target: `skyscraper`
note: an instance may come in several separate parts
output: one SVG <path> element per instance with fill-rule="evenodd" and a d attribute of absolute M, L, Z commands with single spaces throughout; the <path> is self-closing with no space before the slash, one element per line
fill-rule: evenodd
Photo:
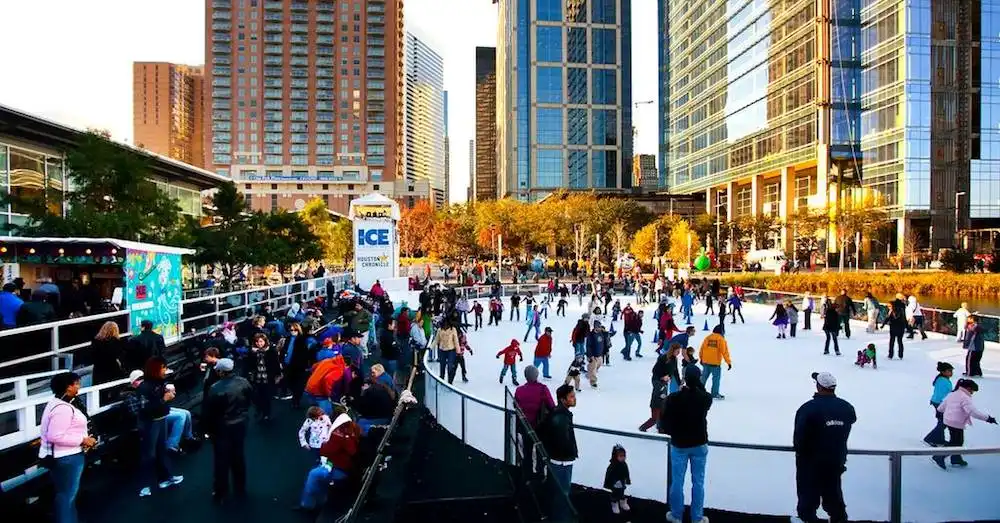
<path fill-rule="evenodd" d="M 497 94 L 496 47 L 476 47 L 475 125 L 475 159 L 475 176 L 470 183 L 473 188 L 472 201 L 497 199 Z"/>
<path fill-rule="evenodd" d="M 661 38 L 661 91 L 669 94 L 661 100 L 661 153 L 668 158 L 670 192 L 680 194 L 706 191 L 708 212 L 728 221 L 746 215 L 770 214 L 782 221 L 801 208 L 832 208 L 860 204 L 881 206 L 893 220 L 887 231 L 860 246 L 866 252 L 881 244 L 880 252 L 902 251 L 916 237 L 921 247 L 939 248 L 960 243 L 956 231 L 1000 226 L 1000 148 L 991 148 L 992 132 L 1000 122 L 988 109 L 1000 93 L 994 86 L 996 73 L 985 54 L 1000 45 L 985 28 L 997 21 L 996 1 L 911 1 L 887 0 L 863 4 L 858 0 L 804 2 L 697 0 L 691 5 L 660 1 L 660 17 L 668 30 Z M 792 249 L 793 230 L 782 229 L 777 247 Z M 832 237 L 827 239 L 831 251 L 838 249 Z"/>
<path fill-rule="evenodd" d="M 448 130 L 448 111 L 449 105 L 448 96 L 448 92 L 444 90 L 444 177 L 444 204 L 446 208 L 450 203 L 450 140 Z"/>
<path fill-rule="evenodd" d="M 631 0 L 500 0 L 497 56 L 498 194 L 535 202 L 559 187 L 616 192 L 630 188 L 632 179 Z"/>
<path fill-rule="evenodd" d="M 206 119 L 206 143 L 211 169 L 233 177 L 255 209 L 301 208 L 312 197 L 323 197 L 332 210 L 346 214 L 350 199 L 375 190 L 408 205 L 429 194 L 428 189 L 401 180 L 403 84 L 403 0 L 252 0 L 248 1 L 206 0 L 206 78 L 210 79 L 211 110 Z"/>
<path fill-rule="evenodd" d="M 640 154 L 634 156 L 633 165 L 633 187 L 640 187 L 646 191 L 655 191 L 658 187 L 658 173 L 656 167 L 656 156 L 648 154 Z"/>
<path fill-rule="evenodd" d="M 408 183 L 429 182 L 432 192 L 434 206 L 438 208 L 446 205 L 445 150 L 445 97 L 443 87 L 443 59 L 425 40 L 408 30 L 405 35 L 404 56 L 404 129 L 403 166 L 404 176 Z"/>
<path fill-rule="evenodd" d="M 467 193 L 467 202 L 475 202 L 476 174 L 476 161 L 475 140 L 469 140 L 469 163 L 468 167 L 469 171 L 469 177 Z"/>
<path fill-rule="evenodd" d="M 203 89 L 203 67 L 159 62 L 134 62 L 133 67 L 133 125 L 134 143 L 156 153 L 199 167 L 205 166 L 203 143 L 204 106 Z"/>

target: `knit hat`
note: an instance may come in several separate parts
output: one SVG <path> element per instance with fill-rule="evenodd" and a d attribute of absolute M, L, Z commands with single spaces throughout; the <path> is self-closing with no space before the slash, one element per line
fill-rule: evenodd
<path fill-rule="evenodd" d="M 133 370 L 129 375 L 129 382 L 134 383 L 144 377 L 144 373 L 143 370 Z"/>
<path fill-rule="evenodd" d="M 228 358 L 222 358 L 217 361 L 215 366 L 215 370 L 221 372 L 232 372 L 234 369 L 234 363 L 232 359 Z"/>
<path fill-rule="evenodd" d="M 537 382 L 539 373 L 538 369 L 534 366 L 527 366 L 524 371 L 524 375 L 526 382 L 532 383 Z"/>

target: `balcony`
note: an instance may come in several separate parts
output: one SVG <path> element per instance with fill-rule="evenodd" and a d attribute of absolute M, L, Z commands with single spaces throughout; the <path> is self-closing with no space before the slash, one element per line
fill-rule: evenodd
<path fill-rule="evenodd" d="M 309 19 L 309 15 L 306 13 L 292 13 L 290 19 L 293 23 L 294 22 L 308 23 Z"/>
<path fill-rule="evenodd" d="M 385 8 L 384 4 L 371 2 L 368 3 L 367 12 L 368 14 L 379 13 L 385 13 Z"/>
<path fill-rule="evenodd" d="M 265 1 L 264 4 L 264 10 L 271 10 L 282 11 L 284 7 L 284 3 L 280 1 Z"/>
<path fill-rule="evenodd" d="M 227 77 L 231 75 L 231 68 L 223 66 L 224 67 L 214 67 L 212 71 L 213 75 L 214 76 Z"/>
<path fill-rule="evenodd" d="M 266 54 L 279 55 L 283 54 L 284 48 L 280 45 L 266 45 L 264 48 L 264 53 Z"/>
<path fill-rule="evenodd" d="M 292 34 L 290 37 L 290 42 L 293 44 L 308 44 L 309 40 L 308 36 L 304 34 Z"/>
<path fill-rule="evenodd" d="M 217 77 L 212 80 L 212 87 L 231 87 L 231 80 L 227 77 Z"/>
<path fill-rule="evenodd" d="M 213 33 L 212 40 L 213 42 L 224 43 L 229 43 L 233 40 L 229 33 Z"/>
<path fill-rule="evenodd" d="M 309 51 L 308 46 L 292 46 L 289 52 L 293 55 L 308 55 Z"/>
<path fill-rule="evenodd" d="M 264 94 L 264 98 L 279 99 L 283 98 L 283 90 L 279 89 L 265 89 Z"/>
<path fill-rule="evenodd" d="M 369 24 L 375 24 L 384 25 L 385 21 L 385 17 L 381 15 L 369 15 L 367 19 Z"/>
<path fill-rule="evenodd" d="M 279 22 L 283 21 L 283 14 L 278 12 L 265 12 L 264 17 L 265 22 Z"/>
<path fill-rule="evenodd" d="M 283 35 L 276 33 L 272 33 L 270 34 L 266 34 L 263 39 L 265 43 L 279 44 L 283 43 Z"/>
<path fill-rule="evenodd" d="M 228 9 L 228 4 L 225 10 L 221 10 L 213 11 L 212 18 L 214 20 L 218 20 L 227 21 L 231 20 L 231 15 Z"/>
<path fill-rule="evenodd" d="M 291 3 L 291 9 L 293 12 L 296 11 L 308 11 L 308 3 L 304 2 L 295 2 Z"/>
<path fill-rule="evenodd" d="M 295 56 L 291 58 L 290 64 L 293 66 L 309 66 L 309 61 L 307 57 Z"/>
<path fill-rule="evenodd" d="M 284 31 L 284 27 L 283 24 L 277 23 L 278 24 L 270 23 L 266 23 L 264 27 L 265 32 L 276 32 L 280 33 Z"/>
<path fill-rule="evenodd" d="M 265 88 L 279 88 L 279 89 L 283 87 L 283 83 L 282 79 L 278 78 L 264 78 L 264 84 Z"/>
<path fill-rule="evenodd" d="M 232 50 L 231 46 L 227 45 L 220 44 L 212 45 L 212 52 L 218 54 L 231 54 Z"/>
<path fill-rule="evenodd" d="M 264 59 L 264 64 L 270 66 L 282 66 L 283 62 L 282 58 L 277 56 L 266 56 Z"/>
<path fill-rule="evenodd" d="M 213 89 L 212 94 L 212 98 L 231 98 L 231 89 Z"/>
<path fill-rule="evenodd" d="M 315 32 L 318 34 L 333 34 L 335 30 L 333 24 L 317 24 L 315 27 Z"/>
<path fill-rule="evenodd" d="M 290 29 L 292 33 L 308 33 L 308 24 L 291 24 Z"/>
<path fill-rule="evenodd" d="M 232 24 L 228 22 L 214 22 L 212 26 L 213 31 L 231 31 L 232 27 Z"/>
<path fill-rule="evenodd" d="M 264 67 L 264 77 L 283 77 L 283 71 L 281 68 L 271 67 Z"/>
<path fill-rule="evenodd" d="M 333 14 L 321 13 L 317 13 L 316 17 L 316 21 L 319 23 L 326 22 L 330 22 L 331 23 L 335 21 L 335 17 Z"/>
<path fill-rule="evenodd" d="M 212 7 L 215 9 L 231 9 L 231 4 L 232 4 L 231 0 L 212 0 Z"/>

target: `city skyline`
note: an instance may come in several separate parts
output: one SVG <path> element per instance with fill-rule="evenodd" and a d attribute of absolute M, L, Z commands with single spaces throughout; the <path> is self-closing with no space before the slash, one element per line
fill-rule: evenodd
<path fill-rule="evenodd" d="M 81 79 L 73 82 L 8 82 L 0 85 L 0 103 L 77 127 L 106 129 L 118 140 L 134 144 L 132 94 L 132 70 L 134 62 L 166 62 L 201 66 L 204 61 L 204 0 L 137 3 L 117 0 L 88 5 L 66 0 L 39 0 L 5 6 L 5 13 L 12 19 L 36 19 L 44 16 L 51 31 L 45 41 L 33 46 L 31 53 L 14 53 L 8 57 L 7 68 L 40 77 L 57 67 L 62 78 Z M 445 64 L 445 89 L 449 91 L 449 141 L 464 142 L 475 137 L 475 46 L 495 46 L 497 6 L 488 1 L 445 0 L 448 5 L 444 10 L 436 0 L 404 0 L 406 28 L 417 27 L 442 54 Z M 656 43 L 655 4 L 635 3 L 633 18 L 651 22 L 633 24 L 633 100 L 656 99 Z M 453 147 L 450 156 L 450 197 L 452 202 L 466 200 L 469 178 L 467 149 Z M 656 107 L 647 106 L 636 111 L 634 119 L 638 131 L 635 153 L 654 153 L 657 149 Z M 0 45 L 10 48 L 35 37 L 29 24 L 13 25 L 0 34 Z M 96 23 L 108 26 L 110 21 L 116 30 L 95 32 L 87 29 Z M 156 19 L 156 24 L 141 23 Z"/>

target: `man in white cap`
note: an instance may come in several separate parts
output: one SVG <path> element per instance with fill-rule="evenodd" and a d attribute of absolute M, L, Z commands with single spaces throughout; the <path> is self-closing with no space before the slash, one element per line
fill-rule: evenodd
<path fill-rule="evenodd" d="M 220 503 L 229 493 L 229 477 L 231 472 L 233 481 L 233 490 L 238 497 L 246 494 L 246 466 L 244 449 L 249 411 L 253 395 L 252 385 L 243 377 L 234 375 L 234 363 L 232 359 L 222 358 L 215 363 L 215 370 L 221 378 L 211 388 L 208 395 L 204 400 L 205 430 L 211 437 L 214 450 L 214 479 L 213 500 Z"/>
<path fill-rule="evenodd" d="M 855 409 L 850 403 L 836 396 L 837 379 L 830 372 L 813 372 L 812 377 L 816 384 L 816 392 L 813 398 L 801 406 L 796 413 L 793 441 L 796 458 L 796 482 L 798 499 L 797 512 L 799 518 L 805 522 L 818 522 L 817 510 L 821 504 L 831 523 L 848 521 L 841 485 L 841 477 L 846 468 L 847 444 L 852 425 L 857 421 Z"/>

